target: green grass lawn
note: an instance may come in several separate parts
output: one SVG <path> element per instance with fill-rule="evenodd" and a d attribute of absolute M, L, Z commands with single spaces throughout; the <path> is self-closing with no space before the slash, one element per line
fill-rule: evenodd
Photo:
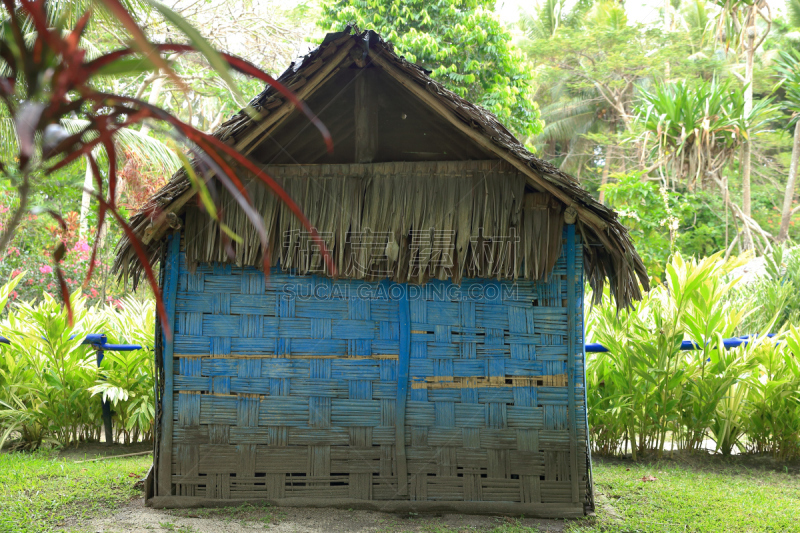
<path fill-rule="evenodd" d="M 566 530 L 574 532 L 626 532 L 699 531 L 703 532 L 766 531 L 800 531 L 800 474 L 796 465 L 784 467 L 771 461 L 743 457 L 731 458 L 700 457 L 635 464 L 629 461 L 595 461 L 594 472 L 598 516 L 566 523 Z M 51 451 L 41 451 L 34 453 L 0 453 L 0 531 L 22 533 L 58 530 L 79 530 L 84 519 L 110 512 L 141 494 L 133 484 L 143 476 L 152 461 L 149 456 L 76 463 L 76 456 L 64 458 Z M 495 533 L 531 533 L 537 529 L 515 525 L 513 521 L 493 529 Z M 452 530 L 435 528 L 444 533 Z"/>
<path fill-rule="evenodd" d="M 664 531 L 733 532 L 800 531 L 800 476 L 796 465 L 791 469 L 768 460 L 761 461 L 746 457 L 721 458 L 704 456 L 689 460 L 667 461 L 636 464 L 629 461 L 594 461 L 594 475 L 597 510 L 597 518 L 574 523 L 571 529 L 583 531 L 645 531 L 660 532 Z"/>
<path fill-rule="evenodd" d="M 77 463 L 75 458 L 61 459 L 52 451 L 41 450 L 33 453 L 0 453 L 0 532 L 29 533 L 75 528 L 85 519 L 109 511 L 139 495 L 140 491 L 134 488 L 134 483 L 144 475 L 152 462 L 152 456 L 142 456 L 93 462 Z"/>

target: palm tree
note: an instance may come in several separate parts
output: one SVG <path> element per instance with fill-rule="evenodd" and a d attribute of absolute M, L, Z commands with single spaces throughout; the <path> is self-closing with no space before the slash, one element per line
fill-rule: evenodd
<path fill-rule="evenodd" d="M 800 207 L 792 208 L 795 185 L 798 169 L 798 161 L 800 157 L 800 54 L 795 48 L 788 51 L 781 51 L 774 67 L 777 75 L 783 79 L 779 83 L 785 91 L 785 99 L 784 104 L 793 115 L 789 125 L 794 124 L 793 147 L 790 168 L 784 195 L 783 205 L 781 215 L 781 223 L 777 240 L 781 242 L 787 240 L 790 220 L 793 215 L 799 211 Z M 794 14 L 800 20 L 800 3 L 797 3 L 797 10 Z"/>
<path fill-rule="evenodd" d="M 562 13 L 564 6 L 565 0 L 544 0 L 535 8 L 533 13 L 523 12 L 520 14 L 519 25 L 521 30 L 531 39 L 549 39 L 555 36 L 558 29 L 562 22 Z"/>
<path fill-rule="evenodd" d="M 705 0 L 692 0 L 685 5 L 681 14 L 683 24 L 690 39 L 693 53 L 701 53 L 709 43 L 709 35 L 713 25 L 713 18 L 708 8 L 708 5 Z"/>
<path fill-rule="evenodd" d="M 608 120 L 612 113 L 609 104 L 595 91 L 571 92 L 563 84 L 559 84 L 552 90 L 554 103 L 544 106 L 541 110 L 541 117 L 545 124 L 543 131 L 532 140 L 537 147 L 559 144 L 562 149 L 562 158 L 557 162 L 562 170 L 574 171 L 579 175 L 584 163 L 592 156 L 586 154 L 592 150 L 592 143 L 586 138 L 587 134 L 609 131 L 611 124 Z"/>
<path fill-rule="evenodd" d="M 737 48 L 743 51 L 745 57 L 744 96 L 744 114 L 749 115 L 753 108 L 753 76 L 755 52 L 765 40 L 771 26 L 771 20 L 769 8 L 766 0 L 714 0 L 720 10 L 717 21 L 717 35 L 719 40 L 724 43 L 726 48 Z M 742 145 L 741 165 L 742 169 L 742 210 L 745 216 L 751 217 L 751 144 L 747 139 Z M 742 241 L 744 249 L 752 249 L 752 238 L 746 230 L 742 236 Z M 757 22 L 758 17 L 766 23 L 765 30 L 759 38 Z"/>
<path fill-rule="evenodd" d="M 551 103 L 542 108 L 541 115 L 545 125 L 543 132 L 530 140 L 534 145 L 544 149 L 545 156 L 555 159 L 562 169 L 575 171 L 579 178 L 585 161 L 595 156 L 593 143 L 586 136 L 593 133 L 615 132 L 620 124 L 626 124 L 625 108 L 631 96 L 630 91 L 619 91 L 617 87 L 610 87 L 605 80 L 589 84 L 580 61 L 576 59 L 571 66 L 571 70 L 560 67 L 556 70 L 556 80 L 543 96 L 548 97 Z M 527 48 L 534 51 L 537 41 L 552 40 L 563 25 L 571 29 L 582 28 L 588 25 L 610 33 L 618 32 L 627 26 L 627 17 L 623 6 L 613 1 L 607 0 L 592 5 L 587 2 L 580 2 L 567 13 L 563 12 L 563 3 L 559 0 L 545 0 L 532 15 L 522 15 L 521 27 L 532 42 Z M 607 181 L 615 147 L 610 145 L 604 148 L 602 184 Z M 571 82 L 580 80 L 581 88 L 576 89 Z M 561 147 L 562 155 L 556 158 L 556 146 Z M 576 33 L 568 38 L 580 38 L 580 33 Z M 603 196 L 602 190 L 599 196 L 602 202 Z"/>

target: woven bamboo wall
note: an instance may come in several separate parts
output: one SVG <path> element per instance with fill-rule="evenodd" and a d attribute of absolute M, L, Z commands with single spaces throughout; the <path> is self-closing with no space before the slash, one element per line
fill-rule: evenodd
<path fill-rule="evenodd" d="M 548 282 L 466 279 L 458 286 L 436 280 L 420 287 L 288 275 L 275 270 L 267 281 L 257 269 L 202 264 L 192 273 L 187 271 L 184 253 L 180 252 L 173 347 L 173 406 L 171 459 L 162 453 L 159 461 L 171 461 L 171 491 L 174 496 L 229 500 L 305 498 L 356 501 L 461 501 L 580 505 L 591 499 L 587 469 L 582 320 L 583 256 L 580 243 L 574 256 L 575 299 L 567 298 L 566 245 Z M 572 334 L 574 342 L 574 381 L 569 384 L 568 348 Z M 574 304 L 575 330 L 567 331 L 569 301 Z M 406 396 L 405 413 L 398 413 L 398 397 Z M 403 287 L 407 298 L 396 298 Z"/>

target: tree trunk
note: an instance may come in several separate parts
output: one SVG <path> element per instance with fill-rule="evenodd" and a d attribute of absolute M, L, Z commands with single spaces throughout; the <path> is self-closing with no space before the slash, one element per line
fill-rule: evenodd
<path fill-rule="evenodd" d="M 664 33 L 668 34 L 672 32 L 672 27 L 670 14 L 670 10 L 671 4 L 670 0 L 664 0 L 663 6 L 664 12 L 664 18 L 663 22 L 664 24 Z M 665 67 L 665 80 L 669 80 L 671 72 L 670 62 L 666 60 Z"/>
<path fill-rule="evenodd" d="M 607 184 L 610 170 L 610 163 L 613 156 L 614 146 L 608 146 L 606 152 L 605 156 L 605 160 L 603 170 L 601 178 L 600 190 L 598 200 L 602 205 L 604 202 L 604 193 L 603 186 Z"/>
<path fill-rule="evenodd" d="M 798 161 L 800 158 L 800 117 L 798 117 L 794 131 L 794 138 L 791 162 L 785 191 L 782 211 L 780 228 L 777 240 L 781 242 L 785 241 L 788 237 L 788 232 L 792 211 L 795 184 L 798 170 Z"/>
<path fill-rule="evenodd" d="M 750 181 L 751 173 L 751 146 L 749 141 L 745 141 L 742 146 L 741 158 L 742 174 L 742 205 L 743 213 L 748 216 L 752 216 L 751 205 L 751 185 Z"/>
<path fill-rule="evenodd" d="M 157 105 L 159 98 L 164 86 L 165 77 L 158 77 L 153 83 L 150 93 L 148 97 L 148 104 L 155 106 Z M 145 135 L 149 132 L 151 128 L 147 122 L 143 122 L 140 132 Z M 190 119 L 191 122 L 191 116 Z"/>
<path fill-rule="evenodd" d="M 82 194 L 79 221 L 79 239 L 88 241 L 88 217 L 91 201 L 90 191 L 95 191 L 92 168 L 88 157 L 85 157 L 86 161 L 86 167 L 84 183 L 84 189 Z"/>
<path fill-rule="evenodd" d="M 745 120 L 749 122 L 753 104 L 753 75 L 756 31 L 755 20 L 755 7 L 748 13 L 746 35 L 746 61 L 744 105 Z M 751 138 L 748 126 L 748 137 L 742 145 L 742 210 L 747 217 L 752 217 L 751 204 Z M 748 231 L 744 233 L 742 243 L 745 250 L 753 249 L 753 244 Z"/>

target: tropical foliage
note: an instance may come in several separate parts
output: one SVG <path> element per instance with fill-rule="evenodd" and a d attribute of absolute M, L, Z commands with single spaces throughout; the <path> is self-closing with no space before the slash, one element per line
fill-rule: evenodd
<path fill-rule="evenodd" d="M 762 296 L 765 287 L 775 291 L 789 283 L 782 250 L 772 258 L 772 272 L 751 286 L 741 286 L 735 270 L 743 264 L 742 260 L 726 260 L 719 254 L 700 260 L 685 260 L 676 253 L 666 267 L 666 283 L 654 289 L 631 309 L 618 312 L 611 306 L 594 307 L 589 313 L 587 336 L 609 348 L 607 353 L 587 354 L 587 380 L 589 423 L 594 451 L 606 454 L 632 453 L 634 459 L 646 453 L 663 454 L 664 450 L 675 449 L 692 452 L 708 447 L 727 455 L 735 450 L 768 453 L 784 459 L 800 456 L 800 329 L 786 317 L 786 294 L 780 305 L 771 307 L 771 298 Z M 752 334 L 748 343 L 727 350 L 722 340 L 747 333 Z M 682 341 L 691 341 L 698 349 L 687 351 L 680 350 Z M 769 331 L 780 331 L 775 337 L 767 337 Z M 797 307 L 788 315 L 797 319 Z M 754 315 L 764 317 L 758 321 L 748 318 Z"/>
<path fill-rule="evenodd" d="M 154 414 L 154 379 L 153 357 L 155 306 L 151 299 L 142 301 L 129 297 L 109 305 L 89 307 L 85 297 L 76 292 L 71 296 L 74 323 L 70 325 L 66 308 L 47 292 L 37 303 L 14 301 L 6 318 L 0 324 L 0 332 L 10 343 L 0 345 L 0 449 L 7 440 L 16 447 L 35 448 L 45 442 L 63 446 L 101 439 L 101 400 L 111 403 L 115 441 L 128 443 L 152 438 Z M 106 351 L 99 365 L 96 349 L 81 343 L 88 333 L 105 333 L 110 344 L 138 344 L 143 349 L 128 351 Z M 0 308 L 4 306 L 24 277 L 24 272 L 0 288 Z"/>
<path fill-rule="evenodd" d="M 128 442 L 151 438 L 154 414 L 153 337 L 155 318 L 153 302 L 141 303 L 128 298 L 120 309 L 114 306 L 88 307 L 84 298 L 78 293 L 71 295 L 74 325 L 70 326 L 67 310 L 49 294 L 37 304 L 16 302 L 0 326 L 0 331 L 10 342 L 0 347 L 0 447 L 8 440 L 17 447 L 35 448 L 45 442 L 65 446 L 84 441 L 98 441 L 102 432 L 101 397 L 111 402 L 116 440 Z M 107 352 L 98 367 L 96 350 L 82 342 L 87 333 L 118 332 L 109 336 L 111 342 L 139 343 L 144 349 L 126 352 Z M 12 290 L 18 278 L 0 289 L 0 298 Z"/>
<path fill-rule="evenodd" d="M 799 20 L 770 2 L 712 2 L 704 0 L 667 3 L 648 3 L 647 17 L 641 10 L 627 10 L 620 3 L 588 0 L 574 3 L 541 0 L 520 16 L 521 48 L 527 53 L 536 83 L 535 100 L 541 105 L 544 131 L 530 140 L 545 158 L 577 176 L 599 199 L 620 210 L 632 212 L 653 228 L 664 217 L 634 202 L 609 198 L 609 187 L 625 176 L 658 183 L 689 209 L 709 207 L 721 220 L 691 240 L 691 249 L 674 240 L 674 246 L 689 256 L 700 250 L 756 251 L 760 255 L 769 253 L 775 243 L 798 238 L 796 178 L 800 147 L 795 127 L 798 30 Z M 660 273 L 672 248 L 667 248 L 647 263 L 648 268 Z M 693 233 L 696 220 L 679 219 L 678 233 Z M 662 225 L 659 240 L 671 240 L 676 228 Z M 649 247 L 647 240 L 636 240 L 638 247 Z"/>
<path fill-rule="evenodd" d="M 0 156 L 0 279 L 14 279 L 0 290 L 0 303 L 12 302 L 0 330 L 13 343 L 0 346 L 0 439 L 28 448 L 48 441 L 64 445 L 100 438 L 100 398 L 111 402 L 117 441 L 149 439 L 153 425 L 153 321 L 157 303 L 126 297 L 108 276 L 113 244 L 127 228 L 126 219 L 180 165 L 195 157 L 192 177 L 215 173 L 228 190 L 239 190 L 231 160 L 252 170 L 253 165 L 207 135 L 310 44 L 350 23 L 376 31 L 454 91 L 489 108 L 542 157 L 575 175 L 588 190 L 621 213 L 657 287 L 631 309 L 618 312 L 610 304 L 592 308 L 587 318 L 590 337 L 611 349 L 588 357 L 587 370 L 590 426 L 595 452 L 659 454 L 669 449 L 764 452 L 783 458 L 799 456 L 800 259 L 776 244 L 800 239 L 796 185 L 800 145 L 800 2 L 789 1 L 785 13 L 766 2 L 692 0 L 654 4 L 657 17 L 641 22 L 620 3 L 602 0 L 540 0 L 513 21 L 501 21 L 493 3 L 484 0 L 312 1 L 289 10 L 278 0 L 171 2 L 172 9 L 152 0 L 109 0 L 89 13 L 89 1 L 5 2 L 0 89 L 0 141 L 6 149 Z M 112 341 L 139 343 L 149 349 L 106 354 L 99 369 L 94 351 L 79 341 L 88 332 L 105 332 Z M 725 258 L 750 250 L 762 256 L 764 275 L 740 281 L 742 260 Z M 760 334 L 745 346 L 724 350 L 720 339 L 741 334 Z M 697 343 L 698 351 L 679 351 L 683 339 Z M 204 194 L 207 212 L 219 215 L 209 194 Z"/>

